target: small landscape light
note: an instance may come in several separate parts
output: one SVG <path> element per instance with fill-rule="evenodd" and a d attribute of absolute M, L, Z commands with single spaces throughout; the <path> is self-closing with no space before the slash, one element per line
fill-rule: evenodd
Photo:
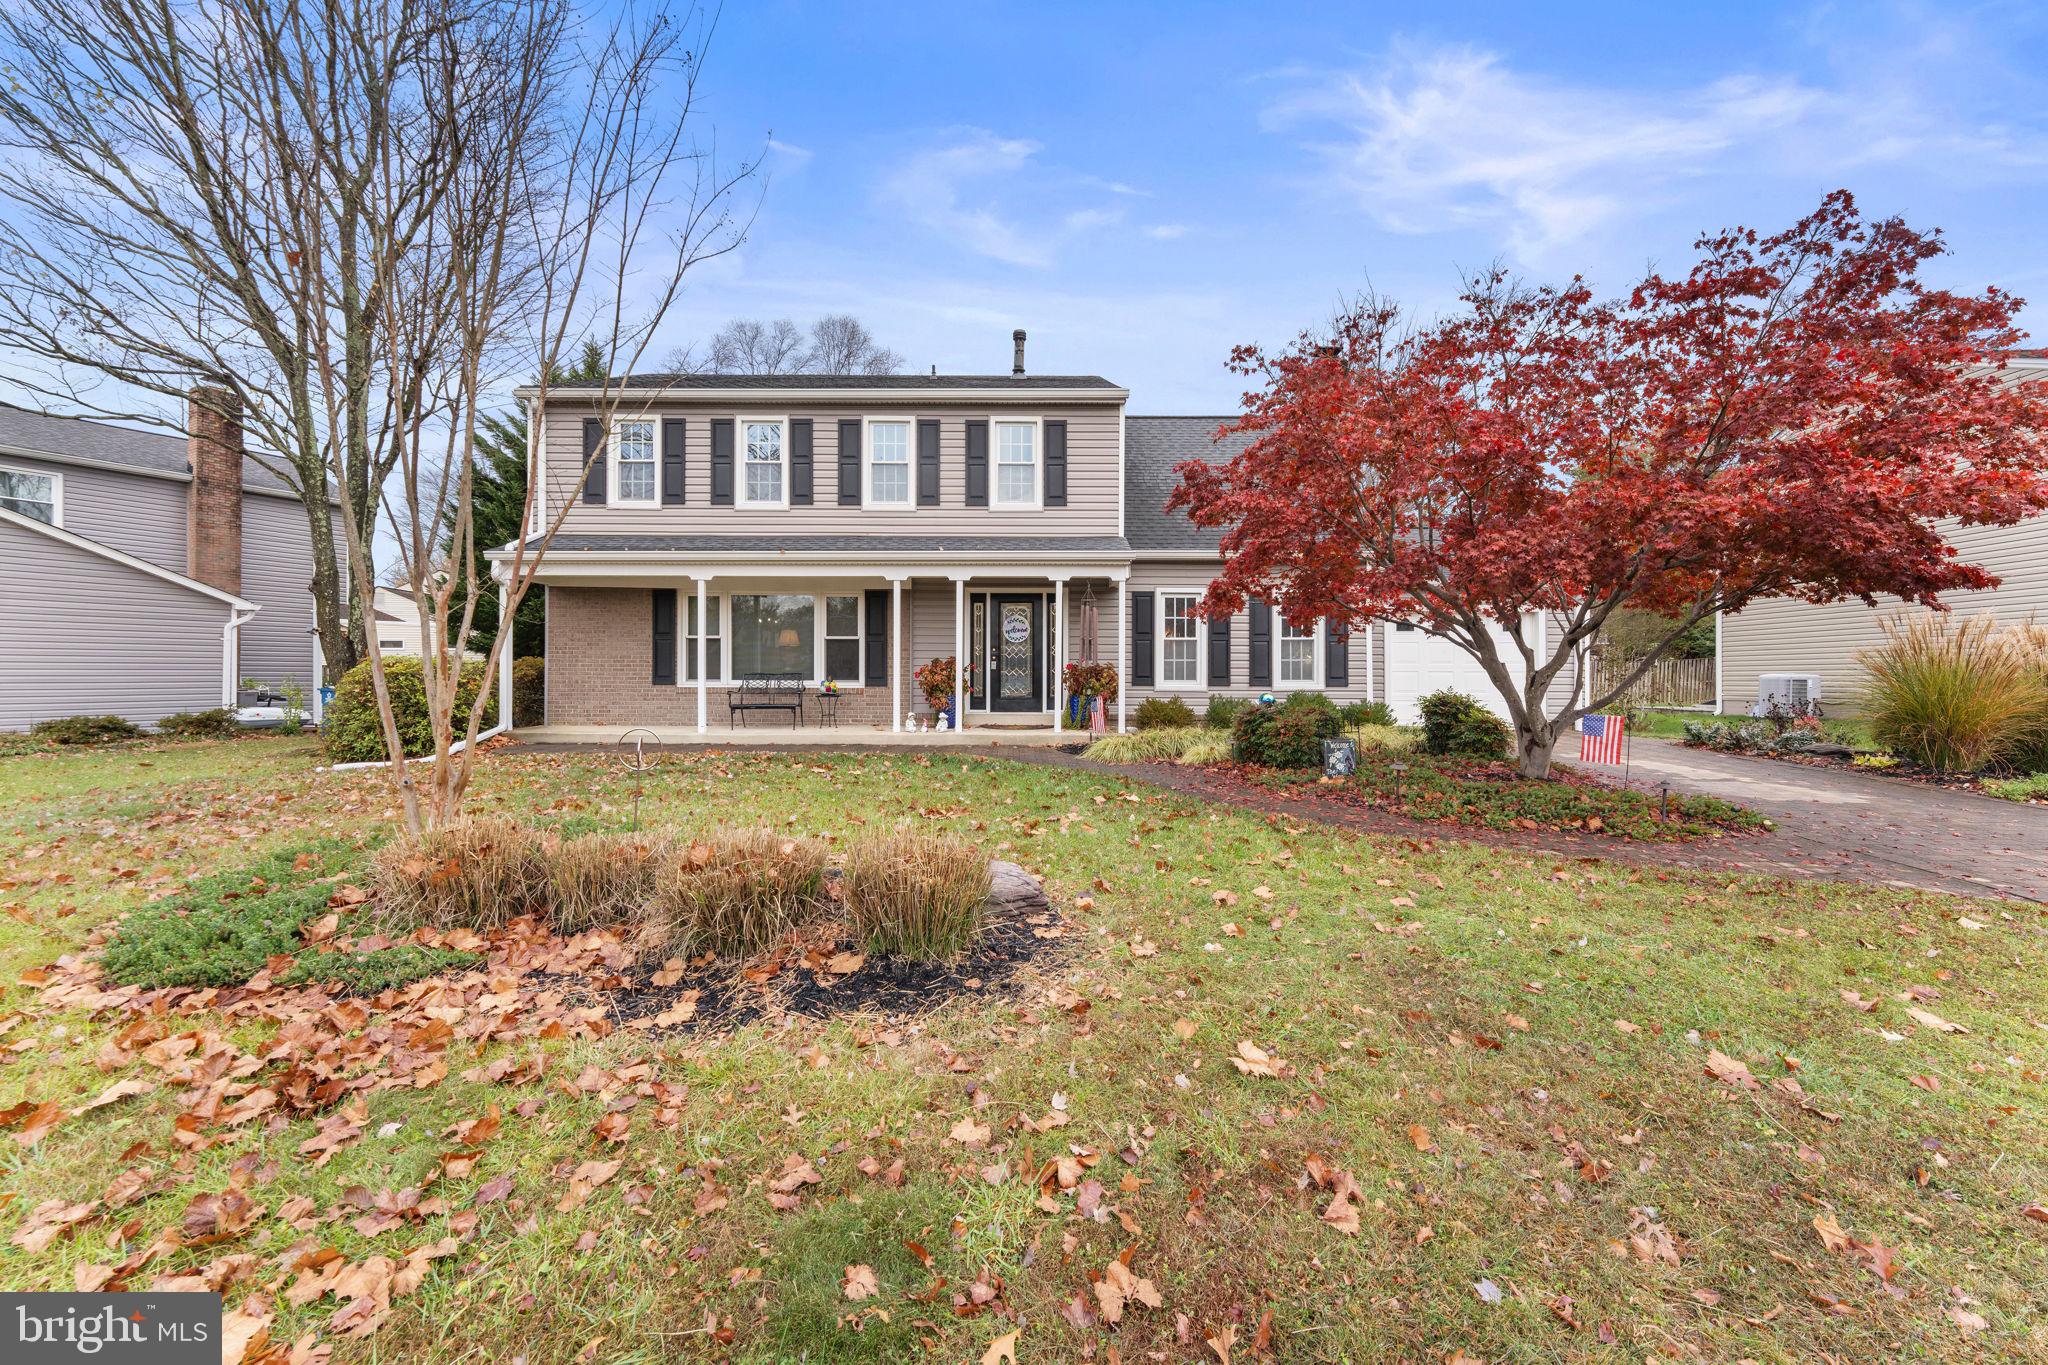
<path fill-rule="evenodd" d="M 1397 761 L 1389 763 L 1388 768 L 1395 776 L 1397 787 L 1397 806 L 1405 807 L 1405 775 L 1408 770 L 1408 765 L 1402 762 Z"/>

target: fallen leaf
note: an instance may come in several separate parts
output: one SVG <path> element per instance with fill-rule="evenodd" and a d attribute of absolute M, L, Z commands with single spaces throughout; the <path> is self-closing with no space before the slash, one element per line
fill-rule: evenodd
<path fill-rule="evenodd" d="M 1706 1065 L 1706 1073 L 1738 1089 L 1755 1090 L 1760 1086 L 1745 1063 L 1717 1050 L 1710 1050 Z"/>
<path fill-rule="evenodd" d="M 1017 1346 L 1021 1331 L 1015 1330 L 993 1339 L 982 1358 L 981 1365 L 1017 1365 Z"/>
<path fill-rule="evenodd" d="M 854 1264 L 846 1267 L 842 1282 L 842 1290 L 845 1298 L 850 1301 L 860 1301 L 875 1296 L 879 1291 L 879 1283 L 875 1271 L 867 1264 Z"/>

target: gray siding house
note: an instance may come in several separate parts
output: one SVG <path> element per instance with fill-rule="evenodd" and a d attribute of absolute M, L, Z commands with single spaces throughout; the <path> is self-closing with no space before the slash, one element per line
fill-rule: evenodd
<path fill-rule="evenodd" d="M 1402 621 L 1355 629 L 1289 626 L 1271 604 L 1253 603 L 1227 620 L 1203 621 L 1195 608 L 1222 565 L 1217 535 L 1165 510 L 1183 460 L 1228 460 L 1241 440 L 1215 438 L 1224 418 L 1127 416 L 1127 391 L 1103 377 L 1025 374 L 1021 332 L 1012 373 L 992 375 L 652 375 L 631 377 L 606 426 L 602 390 L 553 388 L 536 432 L 533 480 L 542 491 L 528 544 L 566 508 L 566 520 L 539 568 L 548 619 L 547 726 L 557 728 L 646 726 L 696 732 L 734 724 L 733 694 L 748 677 L 775 676 L 838 685 L 835 721 L 895 731 L 930 714 L 913 673 L 931 659 L 965 659 L 965 728 L 1049 729 L 1066 703 L 1065 664 L 1109 662 L 1126 684 L 1109 721 L 1122 728 L 1139 700 L 1179 696 L 1199 713 L 1211 697 L 1317 690 L 1339 701 L 1383 700 L 1409 721 L 1423 693 L 1452 685 L 1503 708 L 1483 673 L 1461 652 Z"/>
<path fill-rule="evenodd" d="M 242 677 L 274 686 L 293 679 L 316 700 L 321 671 L 313 617 L 308 519 L 294 492 L 245 456 L 240 430 L 195 406 L 188 439 L 0 405 L 0 730 L 23 730 L 40 720 L 77 714 L 114 714 L 147 726 L 170 714 L 230 704 Z"/>

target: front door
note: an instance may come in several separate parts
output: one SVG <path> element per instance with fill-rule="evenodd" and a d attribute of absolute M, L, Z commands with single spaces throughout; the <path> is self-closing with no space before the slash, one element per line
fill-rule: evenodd
<path fill-rule="evenodd" d="M 991 596 L 992 637 L 989 700 L 992 712 L 1035 712 L 1044 710 L 1044 650 L 1039 647 L 1043 598 L 1038 596 L 1009 596 L 998 594 Z"/>

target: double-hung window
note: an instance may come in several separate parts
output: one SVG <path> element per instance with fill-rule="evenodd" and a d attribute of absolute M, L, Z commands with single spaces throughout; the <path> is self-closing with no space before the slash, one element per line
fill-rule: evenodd
<path fill-rule="evenodd" d="M 0 507 L 52 526 L 61 526 L 60 479 L 58 475 L 0 468 Z"/>
<path fill-rule="evenodd" d="M 824 598 L 824 678 L 841 683 L 859 683 L 861 679 L 861 618 L 862 599 L 857 595 L 831 595 Z"/>
<path fill-rule="evenodd" d="M 1316 622 L 1304 627 L 1294 625 L 1282 618 L 1279 631 L 1279 683 L 1284 686 L 1314 686 L 1317 681 L 1317 645 L 1319 630 Z"/>
<path fill-rule="evenodd" d="M 651 503 L 657 501 L 657 455 L 655 445 L 655 423 L 651 420 L 619 420 L 613 426 L 612 455 L 615 472 L 615 501 L 622 503 Z"/>
<path fill-rule="evenodd" d="M 992 425 L 995 462 L 994 505 L 1010 507 L 1035 507 L 1039 505 L 1038 424 L 1034 421 L 995 421 Z"/>
<path fill-rule="evenodd" d="M 742 423 L 744 443 L 742 453 L 741 506 L 782 507 L 787 506 L 786 423 L 779 419 L 748 419 Z"/>
<path fill-rule="evenodd" d="M 706 596 L 704 616 L 709 628 L 701 632 L 705 635 L 706 669 L 707 681 L 723 677 L 723 667 L 720 596 Z M 684 660 L 678 675 L 683 681 L 694 683 L 697 679 L 697 643 L 700 632 L 698 601 L 695 593 L 685 590 L 686 613 L 686 627 L 683 640 Z"/>
<path fill-rule="evenodd" d="M 1160 598 L 1161 608 L 1159 674 L 1162 685 L 1192 687 L 1200 685 L 1199 633 L 1196 612 L 1199 599 L 1196 595 L 1167 593 Z"/>
<path fill-rule="evenodd" d="M 913 505 L 912 488 L 912 429 L 910 421 L 872 421 L 868 426 L 868 488 L 867 505 L 871 507 L 909 507 Z"/>

